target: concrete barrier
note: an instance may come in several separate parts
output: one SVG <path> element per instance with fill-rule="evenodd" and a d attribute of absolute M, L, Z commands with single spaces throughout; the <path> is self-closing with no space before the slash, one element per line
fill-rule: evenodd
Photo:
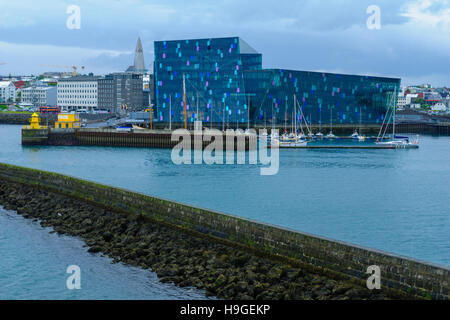
<path fill-rule="evenodd" d="M 0 164 L 0 178 L 29 185 L 42 187 L 46 189 L 112 209 L 145 216 L 156 221 L 190 232 L 200 233 L 217 241 L 224 241 L 235 244 L 271 257 L 285 258 L 326 275 L 350 277 L 359 281 L 365 281 L 368 277 L 366 271 L 369 266 L 376 265 L 381 268 L 381 285 L 398 292 L 434 299 L 449 299 L 450 281 L 450 268 L 420 261 L 405 257 L 326 238 L 257 222 L 242 218 L 142 194 L 58 174 L 4 164 Z"/>

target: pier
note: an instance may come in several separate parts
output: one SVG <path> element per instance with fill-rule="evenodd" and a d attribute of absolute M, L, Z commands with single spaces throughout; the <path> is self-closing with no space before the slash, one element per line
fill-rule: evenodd
<path fill-rule="evenodd" d="M 115 129 L 84 128 L 74 129 L 56 129 L 54 128 L 36 129 L 22 128 L 22 145 L 72 146 L 96 146 L 119 147 L 153 148 L 164 149 L 171 149 L 179 144 L 180 140 L 172 140 L 172 132 L 165 130 L 133 130 L 129 132 L 122 132 Z M 382 146 L 375 144 L 376 137 L 369 137 L 366 142 L 351 142 L 349 135 L 332 140 L 322 139 L 312 141 L 306 146 L 299 147 L 294 149 L 354 149 L 369 150 L 396 149 L 395 147 L 386 145 Z M 234 147 L 235 151 L 242 142 L 245 150 L 256 150 L 258 143 L 258 137 L 254 135 L 242 135 L 242 138 L 234 137 Z M 212 138 L 206 140 L 202 139 L 201 148 L 203 149 L 210 145 Z M 195 131 L 191 131 L 191 140 L 192 150 L 199 147 L 194 143 Z M 226 137 L 224 134 L 223 139 L 224 151 L 226 147 Z M 206 131 L 202 135 L 209 135 Z M 292 149 L 288 148 L 280 147 L 280 149 Z M 346 143 L 339 143 L 340 140 Z"/>
<path fill-rule="evenodd" d="M 34 130 L 22 128 L 22 145 L 41 145 L 64 146 L 94 146 L 127 147 L 152 148 L 169 149 L 174 148 L 180 141 L 176 140 L 172 140 L 172 132 L 163 130 L 132 130 L 129 132 L 122 132 L 115 129 L 92 129 L 88 128 L 72 129 L 53 129 L 55 128 Z M 242 135 L 242 140 L 234 136 L 234 148 L 236 149 L 243 141 L 245 150 L 254 150 L 257 146 L 257 136 L 248 136 Z M 191 141 L 193 150 L 197 147 L 194 142 L 195 132 L 193 131 L 191 135 Z M 212 143 L 202 140 L 202 147 L 203 149 Z M 225 140 L 223 143 L 224 149 L 226 146 Z M 209 134 L 203 131 L 204 136 Z"/>
<path fill-rule="evenodd" d="M 311 145 L 295 147 L 286 147 L 280 146 L 279 149 L 317 149 L 315 150 L 322 149 L 354 149 L 369 150 L 396 149 L 394 146 L 380 146 L 373 144 L 375 145 L 350 145 L 346 146 L 342 145 Z"/>

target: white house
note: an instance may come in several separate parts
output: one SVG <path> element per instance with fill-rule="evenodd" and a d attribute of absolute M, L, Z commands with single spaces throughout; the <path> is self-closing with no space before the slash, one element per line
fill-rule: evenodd
<path fill-rule="evenodd" d="M 75 111 L 80 112 L 97 110 L 98 106 L 98 81 L 99 77 L 91 76 L 75 76 L 77 77 L 63 78 L 58 80 L 57 89 L 57 104 L 63 111 Z"/>
<path fill-rule="evenodd" d="M 402 94 L 401 93 L 398 97 L 397 105 L 399 109 L 403 109 L 407 104 L 408 106 L 407 102 L 407 98 Z"/>
<path fill-rule="evenodd" d="M 11 81 L 0 81 L 0 103 L 2 103 L 15 102 L 16 98 L 16 88 L 13 82 Z"/>
<path fill-rule="evenodd" d="M 442 103 L 437 103 L 432 106 L 431 109 L 433 111 L 439 112 L 443 112 L 447 111 L 447 107 L 446 104 L 441 102 Z"/>
<path fill-rule="evenodd" d="M 417 94 L 407 94 L 406 97 L 406 104 L 409 105 L 414 101 L 412 100 L 418 99 L 419 97 L 419 95 Z"/>
<path fill-rule="evenodd" d="M 43 87 L 38 86 L 38 87 L 35 86 L 31 87 L 22 89 L 21 99 L 22 103 L 29 104 L 37 107 L 46 106 L 57 106 L 57 89 L 55 86 Z"/>

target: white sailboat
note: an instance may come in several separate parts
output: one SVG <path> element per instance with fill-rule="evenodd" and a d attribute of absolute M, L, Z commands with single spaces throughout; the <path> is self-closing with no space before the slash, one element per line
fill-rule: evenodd
<path fill-rule="evenodd" d="M 294 102 L 295 108 L 299 107 L 300 113 L 301 121 L 300 121 L 301 135 L 298 136 L 299 139 L 306 140 L 308 136 L 311 140 L 315 137 L 314 136 L 308 123 L 304 114 L 301 106 L 296 98 L 296 95 L 294 95 Z M 303 121 L 305 121 L 305 125 L 308 132 L 308 134 L 307 136 L 303 130 L 303 125 L 302 127 Z"/>
<path fill-rule="evenodd" d="M 332 111 L 333 107 L 331 107 L 331 111 L 330 126 L 331 124 L 330 133 L 325 137 L 328 139 L 336 139 L 336 137 L 333 133 L 333 126 Z"/>
<path fill-rule="evenodd" d="M 357 141 L 363 142 L 368 138 L 364 135 L 358 134 L 359 135 L 355 138 L 359 140 Z M 360 125 L 359 132 L 362 132 L 362 109 L 360 106 Z"/>
<path fill-rule="evenodd" d="M 415 149 L 419 148 L 419 142 L 418 135 L 414 142 L 410 142 L 409 137 L 400 136 L 396 136 L 396 124 L 395 120 L 396 114 L 396 103 L 395 99 L 397 95 L 396 90 L 391 98 L 390 103 L 391 107 L 389 107 L 383 122 L 379 135 L 378 135 L 376 144 L 380 146 L 389 146 L 398 149 Z M 386 133 L 387 127 L 391 118 L 393 119 L 393 127 L 392 140 L 388 141 L 384 141 Z M 386 122 L 386 128 L 383 127 Z"/>
<path fill-rule="evenodd" d="M 274 114 L 274 104 L 272 101 L 272 128 L 270 138 L 273 139 L 278 139 L 279 137 L 279 135 L 277 131 L 276 133 L 276 118 Z"/>
<path fill-rule="evenodd" d="M 324 135 L 322 132 L 322 118 L 321 113 L 322 115 L 321 107 L 319 107 L 319 112 L 320 116 L 319 123 L 319 132 L 315 135 L 317 139 L 323 139 Z"/>
<path fill-rule="evenodd" d="M 280 139 L 276 138 L 274 141 L 278 144 L 279 148 L 302 148 L 307 146 L 308 142 L 308 141 L 304 140 L 304 134 L 297 135 L 297 116 L 295 112 L 294 113 L 294 134 L 289 135 L 287 139 Z M 294 94 L 294 106 L 296 106 L 296 98 Z"/>

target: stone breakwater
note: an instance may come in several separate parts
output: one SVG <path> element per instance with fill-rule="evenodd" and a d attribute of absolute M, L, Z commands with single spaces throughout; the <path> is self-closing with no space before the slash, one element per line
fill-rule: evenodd
<path fill-rule="evenodd" d="M 137 215 L 131 215 L 103 208 L 49 191 L 38 187 L 33 187 L 0 179 L 0 203 L 6 210 L 13 210 L 26 218 L 38 220 L 43 227 L 53 227 L 54 232 L 80 237 L 84 240 L 91 253 L 103 253 L 112 258 L 115 263 L 121 262 L 129 265 L 138 266 L 156 272 L 161 282 L 172 283 L 181 287 L 194 287 L 205 290 L 206 296 L 214 296 L 219 298 L 244 300 L 251 299 L 263 300 L 284 299 L 298 300 L 309 299 L 385 299 L 400 298 L 387 291 L 371 291 L 361 285 L 345 279 L 333 279 L 286 263 L 265 258 L 244 250 L 212 241 L 206 237 L 196 236 Z"/>
<path fill-rule="evenodd" d="M 8 113 L 0 112 L 0 124 L 4 124 L 25 125 L 29 125 L 29 121 L 31 116 L 31 113 Z M 57 119 L 57 115 L 53 114 L 40 114 L 40 124 L 44 126 L 46 125 L 53 126 L 55 122 Z"/>

